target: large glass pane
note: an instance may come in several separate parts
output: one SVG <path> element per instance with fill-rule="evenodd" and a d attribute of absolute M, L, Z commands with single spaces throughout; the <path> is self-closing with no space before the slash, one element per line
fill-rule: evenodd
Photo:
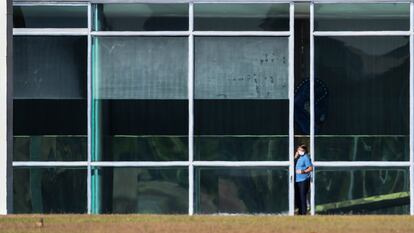
<path fill-rule="evenodd" d="M 70 168 L 54 167 L 52 168 L 14 168 L 13 178 L 14 188 L 13 193 L 14 209 L 14 213 L 40 213 L 44 214 L 53 213 L 87 213 L 87 180 L 86 169 L 78 168 Z"/>
<path fill-rule="evenodd" d="M 88 28 L 87 19 L 87 6 L 13 6 L 13 24 L 14 28 Z"/>
<path fill-rule="evenodd" d="M 409 159 L 409 41 L 409 37 L 315 37 L 315 121 L 316 129 L 315 152 L 316 160 L 335 160 L 348 161 L 365 160 L 400 161 Z"/>
<path fill-rule="evenodd" d="M 184 37 L 99 37 L 94 39 L 93 58 L 93 94 L 94 104 L 93 108 L 94 160 L 188 160 L 188 103 L 187 99 L 188 53 L 188 40 Z"/>
<path fill-rule="evenodd" d="M 231 168 L 225 167 L 219 168 L 205 167 L 196 168 L 195 175 L 196 194 L 195 198 L 196 212 L 201 214 L 222 213 L 244 213 L 248 214 L 261 213 L 271 214 L 284 213 L 288 213 L 288 168 Z"/>
<path fill-rule="evenodd" d="M 68 37 L 60 36 L 15 36 L 13 41 L 14 69 L 14 99 L 79 99 L 86 98 L 87 62 L 87 37 L 73 36 Z"/>
<path fill-rule="evenodd" d="M 86 98 L 87 74 L 87 37 L 33 36 L 15 36 L 14 41 L 14 101 L 13 108 L 14 160 L 86 160 L 87 156 L 86 142 L 87 126 L 87 102 Z"/>
<path fill-rule="evenodd" d="M 188 214 L 188 168 L 111 168 L 107 168 L 99 168 L 93 170 L 93 182 L 92 197 L 95 201 L 93 204 L 94 211 L 98 213 L 140 213 L 163 214 Z"/>
<path fill-rule="evenodd" d="M 410 18 L 410 12 L 409 3 L 356 3 L 352 4 L 346 3 L 334 3 L 330 4 L 315 4 L 315 31 L 376 31 L 409 30 L 410 24 L 409 20 Z"/>
<path fill-rule="evenodd" d="M 195 159 L 200 160 L 288 160 L 289 101 L 288 96 L 288 38 L 282 37 L 195 37 L 195 102 L 194 106 L 195 128 Z"/>
<path fill-rule="evenodd" d="M 158 30 L 167 31 L 184 31 L 188 30 L 188 4 L 154 4 L 138 3 L 136 4 L 97 4 L 95 7 L 95 15 L 94 30 L 99 31 L 160 31 Z"/>
<path fill-rule="evenodd" d="M 289 4 L 230 4 L 217 3 L 213 4 L 194 4 L 194 29 L 202 31 L 289 31 Z"/>
<path fill-rule="evenodd" d="M 315 176 L 315 192 L 316 214 L 408 214 L 410 201 L 409 194 L 409 168 L 336 168 L 317 168 Z"/>

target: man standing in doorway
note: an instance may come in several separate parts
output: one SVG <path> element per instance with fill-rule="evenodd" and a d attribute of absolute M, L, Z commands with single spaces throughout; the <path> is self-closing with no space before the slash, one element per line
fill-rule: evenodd
<path fill-rule="evenodd" d="M 310 184 L 310 174 L 313 170 L 313 165 L 309 156 L 308 151 L 306 145 L 301 145 L 297 147 L 295 155 L 295 159 L 297 159 L 296 166 L 296 172 L 295 180 L 297 188 L 298 194 L 297 196 L 298 198 L 299 215 L 306 215 L 307 211 L 307 196 L 309 192 Z"/>

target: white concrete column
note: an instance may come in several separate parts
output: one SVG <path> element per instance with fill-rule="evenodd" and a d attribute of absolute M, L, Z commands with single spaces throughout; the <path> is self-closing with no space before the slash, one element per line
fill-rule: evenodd
<path fill-rule="evenodd" d="M 0 214 L 4 214 L 11 213 L 12 209 L 12 196 L 13 192 L 12 169 L 12 106 L 13 97 L 12 93 L 13 89 L 12 80 L 12 0 L 4 0 L 0 2 Z"/>

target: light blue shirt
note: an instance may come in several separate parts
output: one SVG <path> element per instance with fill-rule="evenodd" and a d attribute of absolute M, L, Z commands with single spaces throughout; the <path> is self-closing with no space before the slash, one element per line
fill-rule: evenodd
<path fill-rule="evenodd" d="M 296 170 L 304 170 L 311 166 L 313 166 L 310 158 L 308 154 L 303 154 L 305 155 L 300 156 L 298 160 L 297 161 L 295 171 L 296 177 L 295 182 L 299 182 L 304 181 L 310 178 L 310 173 L 302 174 L 298 174 L 297 175 Z"/>

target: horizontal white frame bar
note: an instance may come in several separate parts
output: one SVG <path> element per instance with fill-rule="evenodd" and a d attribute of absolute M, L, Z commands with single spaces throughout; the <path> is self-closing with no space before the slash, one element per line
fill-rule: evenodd
<path fill-rule="evenodd" d="M 394 0 L 396 1 L 390 0 L 314 0 L 313 2 L 316 4 L 321 4 L 319 3 L 326 4 L 345 3 L 355 4 L 364 3 L 390 3 L 388 4 L 397 3 L 408 3 L 412 2 L 409 0 L 403 1 L 405 0 Z"/>
<path fill-rule="evenodd" d="M 87 7 L 89 3 L 85 2 L 50 2 L 32 1 L 34 2 L 25 1 L 19 2 L 21 1 L 14 1 L 13 4 L 13 6 L 83 6 Z"/>
<path fill-rule="evenodd" d="M 16 36 L 35 35 L 56 36 L 84 36 L 82 35 L 87 36 L 88 34 L 88 28 L 47 28 L 43 29 L 27 28 L 14 28 L 13 31 L 13 35 Z"/>
<path fill-rule="evenodd" d="M 92 31 L 91 34 L 93 36 L 189 36 L 191 32 L 187 31 Z"/>
<path fill-rule="evenodd" d="M 335 161 L 315 161 L 313 163 L 315 167 L 401 167 L 410 166 L 410 161 Z M 96 161 L 94 162 L 90 162 L 91 166 L 114 167 L 146 167 L 169 166 L 189 166 L 192 162 L 186 161 Z M 258 166 L 258 167 L 265 166 L 284 166 L 288 167 L 290 165 L 290 161 L 193 161 L 192 164 L 196 166 L 240 167 L 241 166 L 245 167 Z M 89 161 L 13 161 L 13 167 L 44 166 L 87 166 Z"/>
<path fill-rule="evenodd" d="M 408 31 L 316 31 L 312 34 L 315 36 L 409 36 L 411 33 Z"/>
<path fill-rule="evenodd" d="M 203 3 L 237 3 L 235 4 L 240 3 L 244 4 L 249 3 L 279 3 L 300 2 L 309 2 L 309 0 L 297 0 L 293 1 L 285 0 L 225 0 L 221 1 L 215 0 L 91 0 L 91 3 L 98 4 L 103 3 L 101 4 L 122 3 L 148 3 L 152 4 L 153 3 L 188 3 L 193 2 L 194 4 Z"/>
<path fill-rule="evenodd" d="M 290 36 L 290 32 L 288 31 L 194 31 L 193 34 L 195 36 L 287 36 L 285 37 Z"/>
<path fill-rule="evenodd" d="M 328 161 L 330 162 L 324 161 L 315 161 L 313 163 L 315 167 L 409 167 L 410 165 L 410 161 L 401 161 L 393 162 L 373 161 Z"/>
<path fill-rule="evenodd" d="M 246 137 L 259 138 L 274 137 L 278 137 L 287 138 L 290 136 L 288 135 L 194 135 L 194 137 L 199 138 L 242 138 Z"/>
<path fill-rule="evenodd" d="M 259 3 L 273 3 L 280 4 L 293 2 L 298 3 L 309 3 L 313 1 L 309 0 L 294 0 L 290 1 L 286 0 L 225 0 L 221 1 L 215 0 L 91 0 L 90 3 L 95 4 L 102 4 L 125 3 L 146 3 L 150 4 L 175 3 L 187 3 L 192 2 L 196 4 L 203 3 L 236 3 L 243 4 L 252 3 L 250 4 Z M 354 4 L 363 3 L 409 3 L 409 0 L 404 1 L 400 0 L 396 1 L 388 0 L 349 0 L 351 1 L 343 0 L 313 0 L 317 4 L 324 3 L 322 4 L 337 3 L 350 3 Z M 87 1 L 85 0 L 77 2 L 68 2 L 52 1 L 48 2 L 36 1 L 21 1 L 17 0 L 13 2 L 13 5 L 61 5 L 63 4 L 68 5 L 87 5 Z"/>
<path fill-rule="evenodd" d="M 173 167 L 181 166 L 183 167 L 188 166 L 191 164 L 187 161 L 163 161 L 157 162 L 159 161 L 140 161 L 142 162 L 130 161 L 110 162 L 102 162 L 98 161 L 96 162 L 92 162 L 90 163 L 92 167 Z"/>
<path fill-rule="evenodd" d="M 239 161 L 194 161 L 193 164 L 195 166 L 204 166 L 225 167 L 276 167 L 274 166 L 280 167 L 284 167 L 289 168 L 290 162 L 288 161 Z"/>
<path fill-rule="evenodd" d="M 288 4 L 291 2 L 307 2 L 307 0 L 297 0 L 293 1 L 283 0 L 255 0 L 257 1 L 251 0 L 225 0 L 221 1 L 213 0 L 194 0 L 193 2 L 196 4 L 206 4 L 210 3 L 219 4 L 223 3 L 242 4 L 246 4 L 267 3 L 284 4 Z"/>
<path fill-rule="evenodd" d="M 13 167 L 54 167 L 52 166 L 61 167 L 87 167 L 88 163 L 87 161 L 40 161 L 17 161 L 13 162 Z"/>
<path fill-rule="evenodd" d="M 114 4 L 121 3 L 119 4 L 137 3 L 159 4 L 168 3 L 172 3 L 170 4 L 177 3 L 188 3 L 191 1 L 189 0 L 118 0 L 91 0 L 90 2 L 93 4 Z"/>
<path fill-rule="evenodd" d="M 364 135 L 360 134 L 362 135 L 315 135 L 315 138 L 328 138 L 332 137 L 337 138 L 349 137 L 353 138 L 370 137 L 409 137 L 409 135 Z M 306 135 L 299 135 L 304 137 L 308 135 Z"/>
<path fill-rule="evenodd" d="M 189 36 L 191 32 L 187 31 L 95 31 L 90 33 L 93 36 Z M 275 32 L 265 31 L 267 32 L 259 31 L 194 31 L 192 34 L 195 36 L 286 36 L 290 36 L 290 32 L 288 31 Z"/>

